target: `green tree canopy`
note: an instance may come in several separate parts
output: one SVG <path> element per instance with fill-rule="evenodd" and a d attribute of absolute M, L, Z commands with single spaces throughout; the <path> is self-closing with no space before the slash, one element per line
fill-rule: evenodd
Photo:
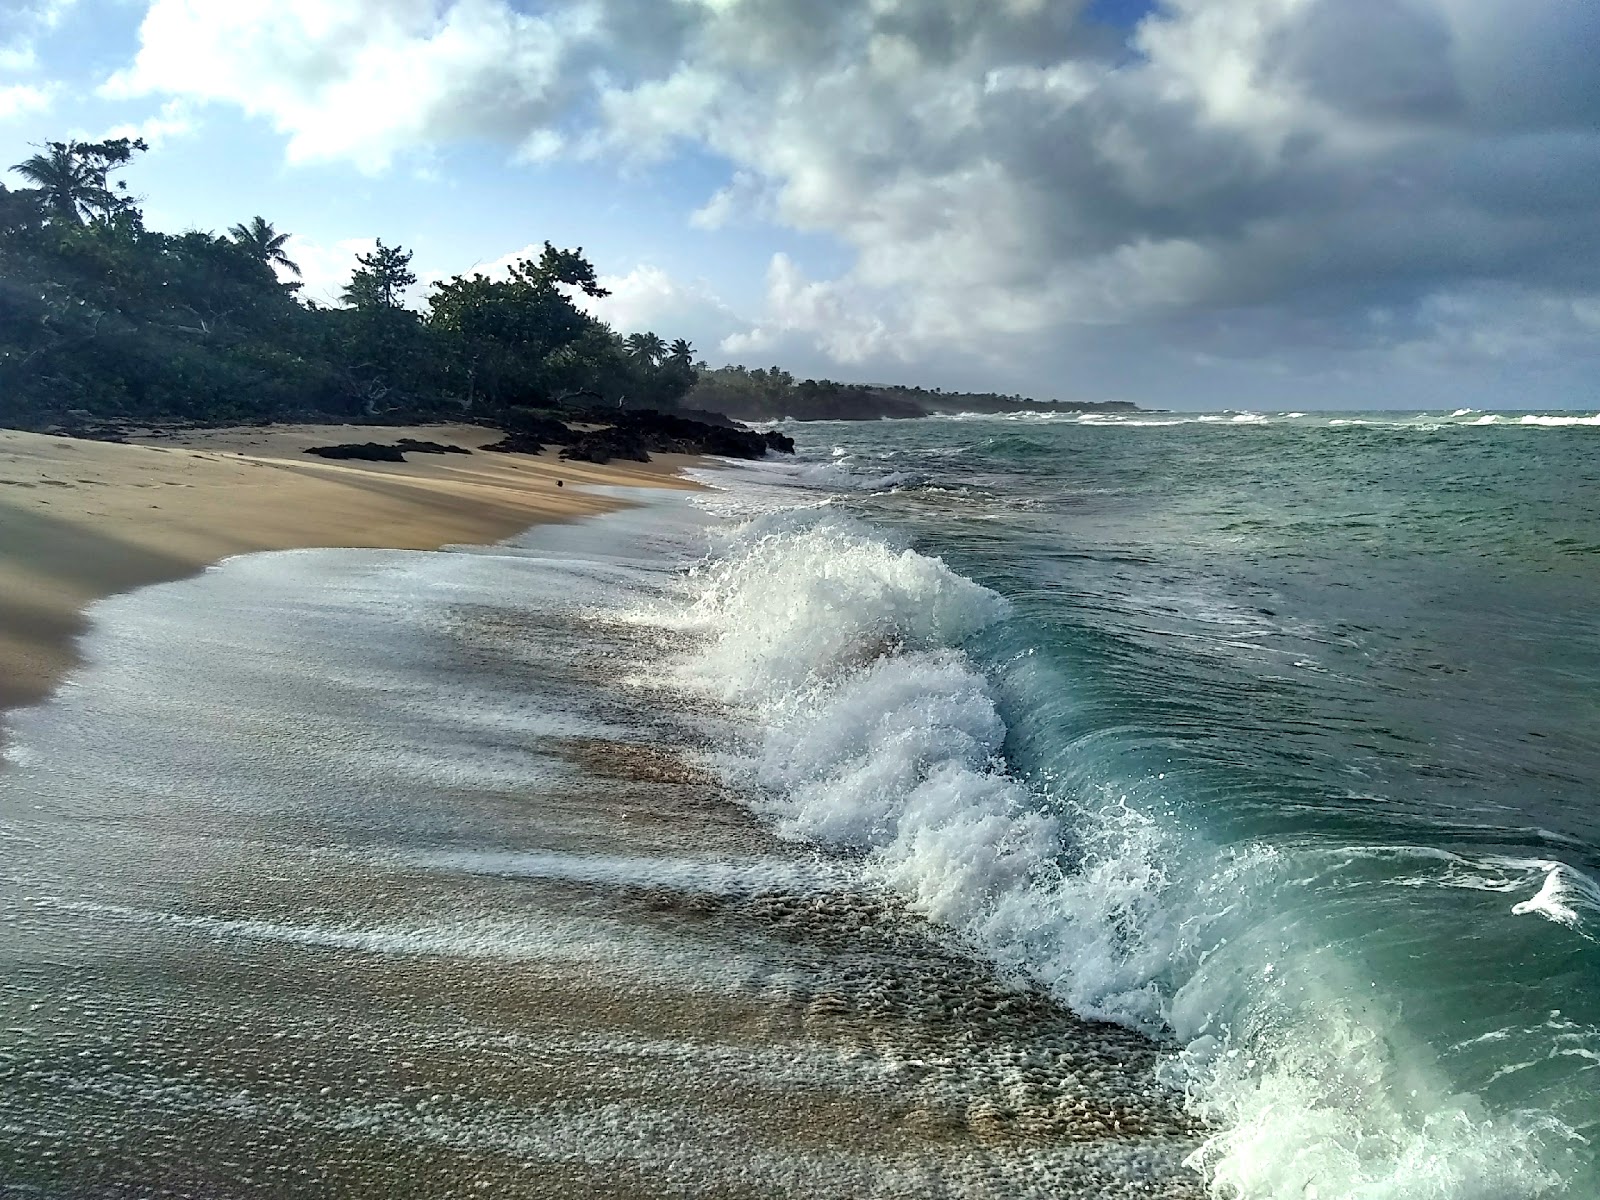
<path fill-rule="evenodd" d="M 50 142 L 38 153 L 12 166 L 13 171 L 37 187 L 51 221 L 76 226 L 96 217 L 108 218 L 133 207 L 134 201 L 126 194 L 126 182 L 112 182 L 112 174 L 130 162 L 134 154 L 149 148 L 142 139 L 119 138 L 98 142 Z"/>
<path fill-rule="evenodd" d="M 631 334 L 626 340 L 627 353 L 638 362 L 651 366 L 659 365 L 667 354 L 667 344 L 661 337 L 653 332 Z"/>
<path fill-rule="evenodd" d="M 358 268 L 340 296 L 346 305 L 359 310 L 394 309 L 399 307 L 404 291 L 417 282 L 417 276 L 408 268 L 414 254 L 397 246 L 387 246 L 379 239 L 371 254 L 357 254 Z"/>
<path fill-rule="evenodd" d="M 405 306 L 406 291 L 417 282 L 410 251 L 381 242 L 358 258 L 340 308 L 303 300 L 275 271 L 298 272 L 286 253 L 287 236 L 260 215 L 230 228 L 225 237 L 197 230 L 175 235 L 146 229 L 137 203 L 115 176 L 145 146 L 141 141 L 117 139 L 101 142 L 52 142 L 17 168 L 27 186 L 0 188 L 0 420 L 37 428 L 81 426 L 94 420 L 157 421 L 458 416 L 464 408 L 491 420 L 511 406 L 585 404 L 673 407 L 694 383 L 697 373 L 686 341 L 669 346 L 655 333 L 639 335 L 643 354 L 630 356 L 619 334 L 579 306 L 609 293 L 582 250 L 545 244 L 537 255 L 514 264 L 505 277 L 459 276 L 431 288 L 424 314 Z"/>
<path fill-rule="evenodd" d="M 288 257 L 285 245 L 292 235 L 285 233 L 278 233 L 274 227 L 259 215 L 254 217 L 250 223 L 232 226 L 229 232 L 233 241 L 258 261 L 269 267 L 281 266 L 297 278 L 301 278 L 301 271 L 298 265 Z"/>

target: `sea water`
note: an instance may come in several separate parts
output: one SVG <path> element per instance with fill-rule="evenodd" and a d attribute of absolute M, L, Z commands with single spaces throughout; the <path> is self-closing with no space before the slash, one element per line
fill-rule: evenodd
<path fill-rule="evenodd" d="M 98 606 L 81 669 L 49 704 L 8 718 L 0 809 L 0 1185 L 22 1195 L 1125 1196 L 1515 1198 L 1600 1195 L 1594 1140 L 1600 1132 L 1600 807 L 1597 418 L 1467 413 L 1034 417 L 796 426 L 797 457 L 702 472 L 709 490 L 483 547 L 438 554 L 331 550 L 248 557 Z"/>
<path fill-rule="evenodd" d="M 646 618 L 686 622 L 704 640 L 673 666 L 683 684 L 742 714 L 744 737 L 719 765 L 783 836 L 864 856 L 868 874 L 1004 975 L 1032 980 L 1077 1014 L 1139 1030 L 1165 1048 L 1159 1076 L 1210 1129 L 1187 1162 L 1219 1196 L 1491 1199 L 1600 1193 L 1600 794 L 1600 419 L 1590 414 L 1485 414 L 1036 415 L 796 426 L 800 459 L 710 478 L 728 523 L 708 561 L 687 575 L 680 599 Z"/>

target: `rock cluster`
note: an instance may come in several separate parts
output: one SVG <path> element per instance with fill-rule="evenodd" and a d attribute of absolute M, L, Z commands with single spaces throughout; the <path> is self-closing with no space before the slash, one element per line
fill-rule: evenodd
<path fill-rule="evenodd" d="M 789 437 L 773 432 L 760 433 L 727 423 L 715 423 L 653 410 L 591 410 L 573 414 L 572 420 L 601 428 L 578 430 L 557 419 L 533 414 L 520 414 L 505 423 L 507 431 L 504 439 L 483 449 L 497 452 L 537 454 L 548 445 L 562 445 L 562 459 L 603 464 L 618 459 L 648 463 L 652 452 L 716 456 L 757 460 L 771 451 L 794 453 L 794 443 Z"/>
<path fill-rule="evenodd" d="M 403 438 L 393 444 L 371 442 L 309 447 L 304 453 L 332 460 L 348 460 L 404 463 L 406 453 L 449 454 L 471 454 L 470 450 L 463 447 L 409 438 Z"/>

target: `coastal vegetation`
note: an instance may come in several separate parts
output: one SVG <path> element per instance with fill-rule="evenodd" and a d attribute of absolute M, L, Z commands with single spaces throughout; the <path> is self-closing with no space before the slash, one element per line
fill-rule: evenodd
<path fill-rule="evenodd" d="M 288 254 L 289 235 L 258 214 L 222 233 L 194 230 L 172 235 L 150 228 L 121 174 L 147 146 L 124 137 L 99 142 L 52 142 L 12 169 L 28 186 L 0 189 L 0 387 L 6 424 L 25 428 L 92 427 L 109 423 L 335 419 L 400 423 L 446 416 L 495 421 L 509 408 L 589 405 L 674 409 L 696 381 L 691 346 L 649 332 L 625 337 L 580 308 L 575 297 L 606 295 L 582 250 L 545 245 L 540 256 L 513 264 L 505 278 L 462 274 L 432 285 L 415 308 L 406 302 L 417 282 L 409 250 L 380 241 L 358 261 L 337 306 L 302 298 L 299 267 Z"/>
<path fill-rule="evenodd" d="M 746 421 L 766 421 L 788 417 L 801 420 L 865 420 L 889 418 L 912 418 L 964 412 L 995 413 L 1029 411 L 1134 411 L 1136 406 L 1126 402 L 1072 402 L 1040 401 L 1017 395 L 959 392 L 895 385 L 851 384 L 825 379 L 798 379 L 778 366 L 766 369 L 737 366 L 710 368 L 701 363 L 696 381 L 684 402 L 696 408 L 718 412 Z"/>
<path fill-rule="evenodd" d="M 51 142 L 11 169 L 28 187 L 0 187 L 0 390 L 3 424 L 27 429 L 112 430 L 132 424 L 326 420 L 399 423 L 462 418 L 516 428 L 519 414 L 630 410 L 724 414 L 746 420 L 859 419 L 1047 407 L 1021 397 L 796 379 L 783 369 L 709 368 L 686 339 L 667 340 L 652 330 L 622 334 L 582 309 L 579 300 L 608 295 L 583 251 L 545 244 L 539 256 L 516 262 L 499 278 L 473 272 L 432 283 L 418 298 L 410 250 L 380 240 L 357 260 L 336 306 L 303 297 L 300 268 L 289 253 L 290 234 L 256 214 L 220 234 L 196 229 L 174 235 L 151 229 L 122 175 L 148 146 L 138 139 L 118 139 Z"/>

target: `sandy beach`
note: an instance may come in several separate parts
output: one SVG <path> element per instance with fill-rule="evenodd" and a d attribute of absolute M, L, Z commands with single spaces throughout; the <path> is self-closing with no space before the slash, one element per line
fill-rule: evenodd
<path fill-rule="evenodd" d="M 325 461 L 305 454 L 306 447 L 352 441 L 431 440 L 475 450 L 500 438 L 498 431 L 470 424 L 399 428 L 299 425 L 202 430 L 117 444 L 0 430 L 0 710 L 43 700 L 72 665 L 85 607 L 99 598 L 152 583 L 182 578 L 228 556 L 256 551 L 311 547 L 435 548 L 446 544 L 495 542 L 538 523 L 575 518 L 616 508 L 616 502 L 581 485 L 694 486 L 676 475 L 691 458 L 662 454 L 649 464 L 596 465 L 560 461 L 553 449 L 542 455 L 412 455 L 406 464 Z"/>

